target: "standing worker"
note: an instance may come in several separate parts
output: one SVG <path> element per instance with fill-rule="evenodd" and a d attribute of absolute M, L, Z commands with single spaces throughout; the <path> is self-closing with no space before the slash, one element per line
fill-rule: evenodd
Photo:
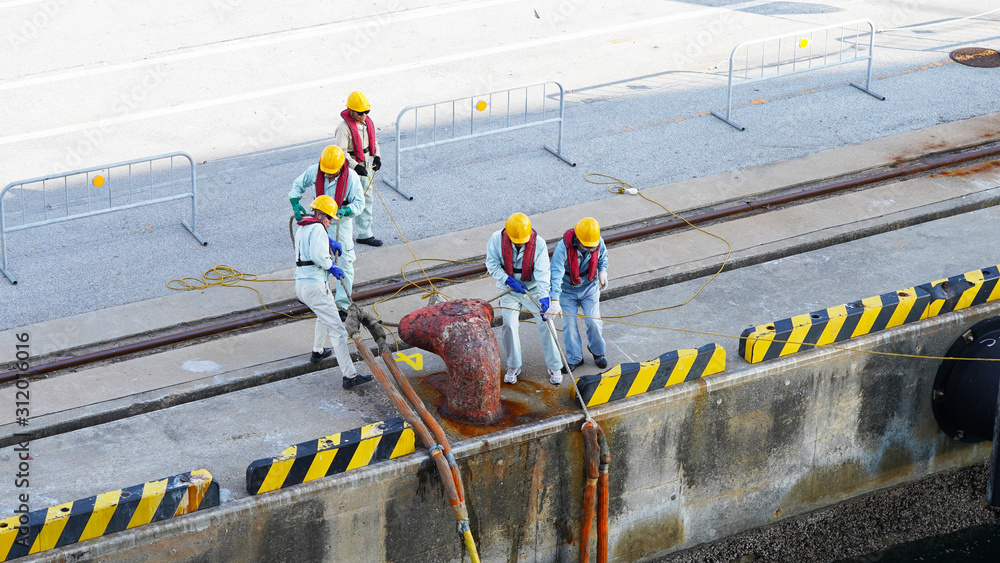
<path fill-rule="evenodd" d="M 504 377 L 504 383 L 515 384 L 520 373 L 522 362 L 518 331 L 520 310 L 524 307 L 534 316 L 540 334 L 550 382 L 558 386 L 562 381 L 562 361 L 556 344 L 542 314 L 549 310 L 550 266 L 545 241 L 532 229 L 529 218 L 524 213 L 515 213 L 508 218 L 504 228 L 494 233 L 489 240 L 486 255 L 486 266 L 490 275 L 496 279 L 498 288 L 510 287 L 511 292 L 500 298 L 499 304 L 502 310 L 503 330 L 503 343 L 506 354 L 507 371 Z M 542 304 L 540 311 L 529 298 L 528 291 Z"/>
<path fill-rule="evenodd" d="M 350 296 L 353 286 L 355 256 L 353 234 L 353 217 L 362 211 L 364 202 L 360 181 L 355 173 L 347 167 L 343 150 L 338 146 L 330 145 L 323 150 L 319 163 L 311 166 L 295 180 L 289 196 L 296 219 L 301 220 L 307 212 L 298 202 L 309 188 L 315 186 L 315 197 L 325 195 L 330 184 L 335 186 L 333 198 L 337 206 L 336 215 L 327 227 L 329 237 L 342 245 L 342 254 L 337 262 L 344 273 L 343 286 L 337 283 L 336 294 L 336 305 L 342 309 L 340 316 L 342 320 L 346 319 L 346 311 L 350 304 Z"/>
<path fill-rule="evenodd" d="M 567 231 L 554 250 L 551 263 L 552 288 L 550 292 L 550 313 L 563 312 L 563 334 L 569 370 L 574 370 L 584 363 L 581 338 L 578 326 L 577 311 L 581 308 L 587 329 L 588 346 L 597 367 L 603 369 L 607 367 L 606 344 L 602 334 L 603 323 L 600 317 L 599 303 L 601 290 L 607 286 L 608 257 L 605 242 L 601 237 L 599 224 L 594 218 L 588 217 L 579 221 L 574 228 Z"/>
<path fill-rule="evenodd" d="M 343 120 L 335 130 L 335 142 L 346 154 L 347 165 L 359 175 L 365 177 L 364 200 L 364 210 L 357 214 L 354 221 L 357 229 L 357 243 L 378 247 L 383 245 L 382 241 L 374 237 L 372 226 L 373 219 L 374 189 L 371 178 L 368 174 L 368 167 L 377 172 L 381 166 L 380 153 L 373 122 L 368 115 L 371 108 L 367 98 L 361 91 L 355 91 L 348 96 L 345 110 L 340 114 Z"/>
<path fill-rule="evenodd" d="M 294 274 L 297 297 L 314 312 L 317 318 L 315 326 L 313 349 L 310 362 L 317 363 L 335 352 L 342 375 L 342 386 L 346 389 L 371 381 L 372 375 L 358 375 L 348 349 L 347 332 L 337 312 L 337 306 L 327 284 L 327 278 L 331 274 L 338 279 L 344 279 L 345 273 L 335 264 L 333 256 L 343 251 L 341 244 L 329 238 L 327 232 L 337 214 L 338 207 L 331 196 L 323 194 L 317 197 L 311 204 L 313 214 L 298 221 L 299 227 L 295 233 L 296 267 Z M 333 349 L 323 347 L 328 336 Z"/>

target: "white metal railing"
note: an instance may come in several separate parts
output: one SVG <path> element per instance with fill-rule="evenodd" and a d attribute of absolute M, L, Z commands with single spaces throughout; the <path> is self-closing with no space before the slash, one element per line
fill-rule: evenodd
<path fill-rule="evenodd" d="M 559 82 L 548 81 L 504 89 L 481 94 L 408 106 L 399 113 L 396 122 L 396 152 L 394 181 L 383 178 L 384 182 L 409 200 L 414 198 L 401 188 L 401 159 L 402 153 L 440 145 L 554 123 L 558 124 L 558 140 L 555 148 L 549 145 L 543 145 L 545 149 L 572 166 L 577 165 L 562 153 L 563 126 L 565 105 L 563 87 Z M 546 101 L 553 89 L 558 89 L 558 107 L 551 101 L 546 108 Z M 402 145 L 405 139 L 413 142 L 406 146 Z M 408 132 L 404 138 L 404 128 Z"/>
<path fill-rule="evenodd" d="M 191 223 L 181 219 L 181 224 L 204 246 L 208 244 L 197 232 L 196 213 L 196 176 L 193 158 L 185 152 L 176 152 L 13 182 L 0 189 L 0 271 L 14 285 L 17 281 L 8 268 L 7 251 L 7 233 L 70 220 L 189 198 L 191 202 Z M 187 159 L 187 170 L 180 172 L 175 179 L 174 159 Z M 20 219 L 13 225 L 9 225 L 8 215 Z M 177 193 L 178 184 L 187 186 L 183 193 Z M 8 205 L 12 201 L 18 210 L 11 210 Z"/>
<path fill-rule="evenodd" d="M 746 128 L 731 119 L 734 76 L 740 79 L 739 84 L 746 84 L 855 62 L 868 61 L 865 86 L 853 81 L 849 84 L 881 100 L 886 98 L 870 90 L 875 30 L 870 20 L 856 20 L 849 22 L 740 43 L 733 50 L 729 59 L 728 90 L 725 116 L 714 110 L 710 113 L 741 131 Z M 742 69 L 736 66 L 742 62 Z"/>

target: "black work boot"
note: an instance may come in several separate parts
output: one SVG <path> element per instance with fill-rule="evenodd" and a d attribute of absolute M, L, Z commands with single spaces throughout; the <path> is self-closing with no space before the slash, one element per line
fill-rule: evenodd
<path fill-rule="evenodd" d="M 372 375 L 357 374 L 354 378 L 343 377 L 343 381 L 342 385 L 344 389 L 349 389 L 356 386 L 372 381 L 374 379 Z"/>
<path fill-rule="evenodd" d="M 591 351 L 595 364 L 598 368 L 603 369 L 607 367 L 608 363 L 605 355 L 596 355 Z M 588 351 L 590 351 L 589 346 L 588 347 Z"/>
<path fill-rule="evenodd" d="M 332 348 L 324 348 L 322 352 L 317 352 L 313 351 L 310 358 L 310 363 L 320 363 L 324 359 L 330 356 L 333 352 Z"/>
<path fill-rule="evenodd" d="M 376 238 L 373 236 L 366 238 L 360 238 L 356 240 L 357 243 L 375 247 L 380 247 L 384 244 L 381 240 Z"/>

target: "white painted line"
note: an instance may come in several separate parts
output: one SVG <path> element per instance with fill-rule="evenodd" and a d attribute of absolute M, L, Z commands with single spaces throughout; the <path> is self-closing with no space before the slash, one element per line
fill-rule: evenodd
<path fill-rule="evenodd" d="M 438 65 L 585 38 L 663 24 L 733 10 L 773 3 L 773 0 L 755 0 L 722 8 L 713 8 L 614 26 L 538 39 L 407 63 L 346 74 L 251 92 L 130 114 L 82 123 L 4 137 L 0 137 L 0 145 L 4 145 L 70 133 L 99 127 L 104 128 L 112 125 L 204 109 L 227 104 L 280 95 L 388 74 L 413 70 Z"/>
<path fill-rule="evenodd" d="M 185 49 L 181 52 L 167 55 L 155 56 L 117 64 L 99 66 L 40 76 L 6 83 L 0 82 L 0 91 L 72 79 L 92 76 L 226 53 L 358 30 L 363 30 L 374 25 L 380 28 L 386 25 L 423 19 L 518 2 L 523 0 L 482 0 L 441 7 L 427 7 L 404 11 L 376 15 L 353 21 L 324 24 L 311 27 L 227 41 Z"/>

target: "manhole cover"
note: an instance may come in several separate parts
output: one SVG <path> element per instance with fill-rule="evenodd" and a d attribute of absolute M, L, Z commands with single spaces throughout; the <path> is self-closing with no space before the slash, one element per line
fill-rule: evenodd
<path fill-rule="evenodd" d="M 950 58 L 956 62 L 968 66 L 986 68 L 993 68 L 1000 67 L 1000 52 L 992 49 L 976 47 L 958 49 L 950 53 Z"/>

